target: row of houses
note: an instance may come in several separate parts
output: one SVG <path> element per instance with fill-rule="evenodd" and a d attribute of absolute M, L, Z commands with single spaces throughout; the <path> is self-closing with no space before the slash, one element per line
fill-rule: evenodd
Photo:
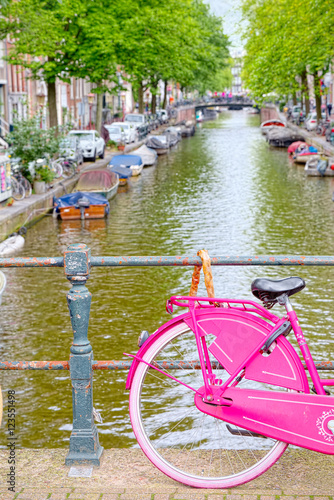
<path fill-rule="evenodd" d="M 0 136 L 4 136 L 12 129 L 14 120 L 33 116 L 39 111 L 42 117 L 41 122 L 42 128 L 47 127 L 48 123 L 47 96 L 47 86 L 43 80 L 34 80 L 29 77 L 29 70 L 15 65 L 8 64 L 5 59 L 11 48 L 11 40 L 0 41 Z M 91 92 L 95 86 L 83 79 L 71 78 L 71 82 L 67 83 L 58 79 L 56 83 L 56 94 L 58 121 L 60 125 L 70 122 L 75 128 L 84 129 L 94 125 L 96 114 L 96 94 Z M 131 84 L 122 79 L 122 90 L 114 94 L 106 93 L 103 97 L 103 115 L 104 121 L 112 121 L 113 117 L 130 112 L 134 106 Z M 111 83 L 110 88 L 116 85 Z"/>

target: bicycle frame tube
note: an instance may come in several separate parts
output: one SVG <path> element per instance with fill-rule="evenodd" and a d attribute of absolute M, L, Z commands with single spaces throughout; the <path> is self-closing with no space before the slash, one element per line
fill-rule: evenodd
<path fill-rule="evenodd" d="M 323 387 L 323 384 L 317 371 L 315 365 L 314 361 L 311 354 L 302 330 L 299 324 L 297 316 L 290 303 L 288 299 L 287 299 L 285 304 L 287 313 L 289 319 L 297 341 L 304 359 L 307 368 L 309 372 L 317 394 L 323 395 L 327 394 Z"/>
<path fill-rule="evenodd" d="M 206 360 L 209 372 L 209 374 L 211 369 L 211 375 L 212 373 L 209 357 L 207 350 L 207 345 L 206 347 L 205 339 L 201 339 L 201 335 L 199 334 L 198 327 L 196 319 L 196 313 L 195 302 L 190 302 L 189 307 L 190 312 L 192 317 L 196 342 L 203 376 L 205 391 L 205 399 L 213 399 L 212 390 L 210 387 L 208 375 L 206 371 L 206 365 L 205 360 Z M 203 349 L 205 354 L 205 358 L 204 360 Z"/>

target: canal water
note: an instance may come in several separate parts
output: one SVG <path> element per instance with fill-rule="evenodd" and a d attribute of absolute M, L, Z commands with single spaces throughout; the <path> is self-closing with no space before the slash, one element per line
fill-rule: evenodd
<path fill-rule="evenodd" d="M 305 178 L 303 169 L 289 163 L 286 150 L 270 149 L 259 130 L 259 118 L 242 111 L 224 111 L 216 121 L 202 124 L 194 137 L 183 140 L 168 156 L 160 158 L 157 166 L 145 169 L 140 177 L 132 179 L 130 187 L 120 192 L 111 204 L 111 212 L 108 220 L 61 222 L 48 216 L 28 231 L 23 256 L 60 256 L 70 243 L 85 242 L 95 255 L 192 255 L 204 247 L 213 255 L 281 254 L 334 255 L 334 205 L 330 198 L 334 187 L 330 178 Z M 165 301 L 171 294 L 187 294 L 190 287 L 192 268 L 146 268 L 94 269 L 87 285 L 93 294 L 89 334 L 96 360 L 123 359 L 123 352 L 135 353 L 140 330 L 152 332 L 169 318 L 165 311 Z M 5 269 L 8 283 L 1 307 L 0 354 L 2 360 L 68 360 L 72 334 L 65 296 L 69 288 L 62 269 Z M 297 274 L 306 280 L 307 288 L 292 299 L 316 360 L 333 360 L 334 342 L 334 268 L 262 267 L 214 267 L 213 272 L 216 296 L 251 299 L 250 284 L 257 277 L 282 278 Z M 5 396 L 7 389 L 15 389 L 17 398 L 16 434 L 19 446 L 32 448 L 45 447 L 67 447 L 71 430 L 72 404 L 69 372 L 2 372 L 0 382 Z M 128 415 L 128 395 L 125 391 L 126 372 L 94 372 L 94 406 L 101 411 L 105 423 L 98 425 L 101 444 L 106 448 L 135 446 Z M 3 425 L 0 431 L 0 446 L 5 447 L 6 437 Z M 202 282 L 199 294 L 205 294 Z"/>

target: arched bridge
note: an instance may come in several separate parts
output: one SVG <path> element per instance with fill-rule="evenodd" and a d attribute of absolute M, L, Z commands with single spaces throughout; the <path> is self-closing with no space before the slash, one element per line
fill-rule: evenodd
<path fill-rule="evenodd" d="M 222 101 L 213 101 L 206 103 L 195 104 L 195 109 L 198 110 L 204 109 L 212 107 L 226 107 L 235 110 L 241 109 L 245 107 L 253 107 L 254 103 L 248 100 L 235 100 L 229 101 L 226 100 Z"/>

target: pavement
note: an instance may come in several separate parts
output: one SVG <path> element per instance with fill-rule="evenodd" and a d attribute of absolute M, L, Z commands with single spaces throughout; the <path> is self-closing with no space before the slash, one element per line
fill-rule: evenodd
<path fill-rule="evenodd" d="M 176 482 L 163 474 L 148 461 L 140 449 L 110 449 L 103 452 L 101 466 L 93 468 L 91 477 L 69 477 L 70 468 L 64 465 L 67 449 L 42 449 L 34 450 L 28 449 L 16 450 L 15 492 L 8 491 L 6 483 L 9 470 L 8 458 L 9 451 L 0 449 L 0 500 L 7 500 L 132 500 L 334 500 L 334 457 L 291 447 L 284 454 L 278 462 L 264 474 L 251 482 L 232 489 L 220 490 L 191 488 Z M 75 473 L 87 474 L 87 466 L 78 466 Z"/>

